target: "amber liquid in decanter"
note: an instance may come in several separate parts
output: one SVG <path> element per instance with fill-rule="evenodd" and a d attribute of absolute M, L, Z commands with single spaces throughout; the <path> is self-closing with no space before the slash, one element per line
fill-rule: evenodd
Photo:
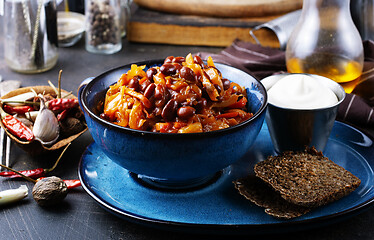
<path fill-rule="evenodd" d="M 288 72 L 293 73 L 307 73 L 320 75 L 331 79 L 337 82 L 344 88 L 345 92 L 350 93 L 355 87 L 359 81 L 361 75 L 362 69 L 362 64 L 356 61 L 336 55 L 328 53 L 315 53 L 310 56 L 304 59 L 296 58 L 292 58 L 287 61 L 287 68 Z"/>

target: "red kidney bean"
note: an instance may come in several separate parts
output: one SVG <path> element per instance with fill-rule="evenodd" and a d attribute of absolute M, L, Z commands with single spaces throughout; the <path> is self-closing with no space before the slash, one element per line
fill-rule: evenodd
<path fill-rule="evenodd" d="M 206 107 L 208 102 L 207 101 L 205 98 L 200 98 L 202 99 L 198 102 L 201 102 L 202 107 L 205 108 Z"/>
<path fill-rule="evenodd" d="M 204 108 L 207 106 L 207 100 L 205 98 L 201 98 L 197 103 L 195 106 L 196 111 L 199 112 Z"/>
<path fill-rule="evenodd" d="M 130 109 L 132 108 L 134 103 L 132 102 L 127 102 L 127 108 Z"/>
<path fill-rule="evenodd" d="M 219 93 L 220 93 L 222 89 L 221 88 L 218 84 L 214 84 L 215 89 L 216 88 Z"/>
<path fill-rule="evenodd" d="M 190 82 L 194 82 L 196 81 L 194 72 L 193 71 L 193 70 L 188 67 L 185 67 L 185 66 L 180 69 L 180 74 L 181 78 L 183 78 Z"/>
<path fill-rule="evenodd" d="M 151 80 L 150 82 L 147 78 L 146 80 L 141 83 L 143 84 L 140 84 L 140 91 L 144 92 L 146 89 L 151 83 Z"/>
<path fill-rule="evenodd" d="M 181 64 L 177 63 L 172 63 L 176 69 L 176 73 L 177 71 L 178 73 L 183 66 Z"/>
<path fill-rule="evenodd" d="M 172 61 L 173 63 L 177 63 L 182 64 L 184 61 L 185 63 L 185 58 L 183 57 L 175 57 Z"/>
<path fill-rule="evenodd" d="M 176 74 L 177 70 L 176 66 L 170 63 L 166 63 L 164 64 L 160 67 L 160 71 L 166 76 L 168 76 Z"/>
<path fill-rule="evenodd" d="M 222 77 L 222 75 L 219 69 L 218 69 L 214 66 L 210 66 L 210 68 L 214 68 L 217 72 L 220 77 Z"/>
<path fill-rule="evenodd" d="M 200 75 L 196 74 L 195 77 L 195 81 L 197 86 L 202 89 L 202 82 L 200 81 L 201 79 L 201 75 L 199 74 Z"/>
<path fill-rule="evenodd" d="M 140 86 L 139 83 L 139 77 L 137 76 L 135 76 L 129 81 L 128 86 L 130 88 L 132 88 L 136 91 L 138 91 Z"/>
<path fill-rule="evenodd" d="M 144 92 L 144 96 L 149 99 L 150 98 L 151 98 L 155 91 L 156 86 L 155 83 L 150 83 L 152 84 L 149 84 L 147 88 L 146 88 Z"/>
<path fill-rule="evenodd" d="M 147 79 L 151 81 L 152 83 L 153 81 L 153 76 L 157 73 L 157 69 L 155 68 L 149 68 L 146 72 Z"/>
<path fill-rule="evenodd" d="M 169 63 L 173 62 L 174 56 L 167 56 L 169 57 L 165 58 L 164 63 Z"/>
<path fill-rule="evenodd" d="M 180 107 L 177 112 L 178 117 L 183 119 L 187 119 L 191 117 L 195 114 L 196 109 L 190 106 L 182 106 L 184 107 Z"/>
<path fill-rule="evenodd" d="M 168 101 L 168 102 L 164 107 L 162 111 L 161 115 L 166 122 L 168 122 L 173 121 L 176 115 L 177 107 L 178 107 L 178 103 L 173 99 L 172 99 Z"/>
<path fill-rule="evenodd" d="M 194 59 L 194 63 L 198 64 L 203 67 L 204 65 L 203 61 L 202 60 L 199 56 L 195 55 L 197 56 L 194 56 L 193 61 Z"/>
<path fill-rule="evenodd" d="M 109 120 L 109 118 L 105 113 L 101 113 L 100 115 L 100 119 L 101 118 L 105 120 Z"/>
<path fill-rule="evenodd" d="M 155 99 L 159 100 L 163 98 L 164 90 L 162 85 L 158 84 L 157 84 L 154 91 L 154 95 Z"/>
<path fill-rule="evenodd" d="M 161 115 L 162 109 L 158 107 L 155 107 L 153 111 L 152 110 L 152 115 L 153 113 L 156 117 L 157 116 Z"/>
<path fill-rule="evenodd" d="M 156 86 L 154 94 L 154 98 L 156 99 L 155 104 L 156 107 L 164 108 L 162 107 L 167 103 L 170 98 L 170 94 L 168 90 L 162 85 L 160 84 L 156 84 Z"/>
<path fill-rule="evenodd" d="M 174 90 L 164 88 L 164 93 L 163 98 L 165 101 L 166 103 L 170 98 L 171 100 L 171 92 L 169 92 Z"/>
<path fill-rule="evenodd" d="M 230 81 L 227 79 L 223 78 L 222 81 L 224 89 L 225 90 L 229 89 L 230 85 Z"/>
<path fill-rule="evenodd" d="M 183 103 L 186 99 L 186 96 L 183 94 L 175 92 L 176 93 L 172 94 L 172 98 L 179 103 Z"/>

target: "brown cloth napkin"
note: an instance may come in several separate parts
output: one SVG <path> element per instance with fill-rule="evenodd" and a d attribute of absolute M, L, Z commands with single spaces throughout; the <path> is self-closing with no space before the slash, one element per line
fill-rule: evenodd
<path fill-rule="evenodd" d="M 287 71 L 285 63 L 285 52 L 278 49 L 270 48 L 255 44 L 236 40 L 231 45 L 218 54 L 214 54 L 203 52 L 197 54 L 204 60 L 210 55 L 215 62 L 219 62 L 233 66 L 243 70 L 260 80 L 275 73 L 283 72 Z M 365 60 L 363 74 L 361 78 L 362 82 L 358 84 L 352 93 L 347 95 L 343 102 L 339 107 L 337 119 L 340 121 L 346 122 L 359 128 L 365 129 L 374 130 L 374 45 L 374 41 L 364 41 Z"/>

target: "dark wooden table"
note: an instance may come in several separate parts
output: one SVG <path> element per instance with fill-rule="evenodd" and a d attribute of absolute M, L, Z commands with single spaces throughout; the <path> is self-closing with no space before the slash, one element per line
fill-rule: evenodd
<path fill-rule="evenodd" d="M 19 203 L 9 206 L 0 209 L 0 239 L 135 239 L 228 239 L 238 238 L 248 239 L 248 236 L 211 236 L 160 230 L 128 222 L 109 213 L 99 206 L 81 187 L 69 193 L 62 205 L 50 208 L 43 208 L 38 206 L 30 195 Z M 57 65 L 51 70 L 43 74 L 25 75 L 13 72 L 5 65 L 3 45 L 4 37 L 0 34 L 0 73 L 4 80 L 21 80 L 23 86 L 46 85 L 49 79 L 56 84 L 59 70 L 63 69 L 62 80 L 62 88 L 75 93 L 81 81 L 88 77 L 96 76 L 103 72 L 115 67 L 134 62 L 149 59 L 164 58 L 170 55 L 179 56 L 184 56 L 191 52 L 207 51 L 212 52 L 219 52 L 221 48 L 140 44 L 128 43 L 125 39 L 122 51 L 113 55 L 95 55 L 85 51 L 83 40 L 73 47 L 59 49 L 59 59 Z M 272 239 L 282 237 L 289 239 L 301 239 L 305 240 L 312 239 L 374 239 L 374 208 L 369 208 L 368 210 L 348 219 L 323 227 L 280 235 L 262 235 L 253 238 Z M 67 179 L 77 178 L 77 169 L 80 158 L 86 147 L 93 141 L 90 135 L 87 131 L 71 145 L 59 166 L 55 169 L 54 175 Z M 11 166 L 17 169 L 30 169 L 39 167 L 50 168 L 60 152 L 32 158 L 13 144 L 11 148 Z M 25 184 L 24 180 L 19 181 L 0 179 L 0 190 L 12 188 L 18 188 L 20 184 Z M 32 183 L 26 183 L 31 190 Z"/>

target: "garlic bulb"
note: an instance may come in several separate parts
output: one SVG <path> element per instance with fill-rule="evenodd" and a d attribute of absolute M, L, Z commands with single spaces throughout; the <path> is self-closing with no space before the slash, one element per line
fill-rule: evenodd
<path fill-rule="evenodd" d="M 40 103 L 40 109 L 34 123 L 33 132 L 35 136 L 35 139 L 40 141 L 43 145 L 50 145 L 56 142 L 59 137 L 59 126 L 58 121 L 53 112 L 47 108 L 43 95 L 39 95 Z"/>
<path fill-rule="evenodd" d="M 0 192 L 0 205 L 2 205 L 15 202 L 20 200 L 24 198 L 28 195 L 28 189 L 26 185 L 22 185 L 17 189 L 13 189 L 5 190 Z"/>

